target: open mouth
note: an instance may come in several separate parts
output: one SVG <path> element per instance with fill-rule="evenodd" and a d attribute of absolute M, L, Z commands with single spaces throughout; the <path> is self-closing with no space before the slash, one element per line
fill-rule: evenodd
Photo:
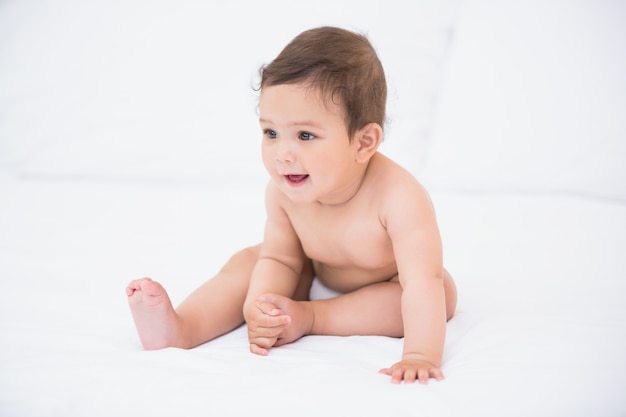
<path fill-rule="evenodd" d="M 302 184 L 308 179 L 309 175 L 305 174 L 287 174 L 289 175 L 285 175 L 285 177 L 287 181 L 290 185 L 298 185 Z"/>

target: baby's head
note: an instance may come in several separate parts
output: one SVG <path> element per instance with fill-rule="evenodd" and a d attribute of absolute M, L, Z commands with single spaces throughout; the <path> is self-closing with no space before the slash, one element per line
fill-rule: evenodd
<path fill-rule="evenodd" d="M 347 129 L 350 139 L 361 128 L 370 123 L 376 123 L 384 127 L 387 89 L 384 70 L 372 45 L 365 36 L 344 29 L 333 27 L 320 27 L 303 32 L 292 40 L 271 63 L 261 68 L 261 78 L 260 89 L 283 84 L 302 84 L 318 92 L 324 99 L 337 104 L 344 109 Z"/>

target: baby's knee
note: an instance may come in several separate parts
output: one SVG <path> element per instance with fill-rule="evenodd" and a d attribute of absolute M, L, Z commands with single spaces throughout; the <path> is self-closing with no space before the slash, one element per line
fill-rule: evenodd
<path fill-rule="evenodd" d="M 258 259 L 260 251 L 260 245 L 256 245 L 242 249 L 231 256 L 227 263 L 222 267 L 221 272 L 225 272 L 235 270 L 242 270 L 242 268 L 251 273 L 252 270 Z"/>
<path fill-rule="evenodd" d="M 258 245 L 247 247 L 234 254 L 232 258 L 238 258 L 242 261 L 246 261 L 255 263 L 258 259 L 260 252 L 261 244 Z"/>

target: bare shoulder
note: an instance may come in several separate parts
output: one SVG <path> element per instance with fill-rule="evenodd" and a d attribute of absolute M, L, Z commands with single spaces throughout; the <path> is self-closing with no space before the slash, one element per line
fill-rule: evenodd
<path fill-rule="evenodd" d="M 285 205 L 289 200 L 282 191 L 281 191 L 276 183 L 270 179 L 267 183 L 265 191 L 265 204 L 268 211 L 276 210 L 283 211 Z"/>
<path fill-rule="evenodd" d="M 384 220 L 390 217 L 402 216 L 419 217 L 423 218 L 434 215 L 434 209 L 428 192 L 412 173 L 389 158 L 381 154 L 377 154 L 376 159 L 372 161 L 373 165 L 375 182 L 375 191 L 377 195 L 377 200 L 380 204 L 381 216 Z"/>
<path fill-rule="evenodd" d="M 275 181 L 269 180 L 266 186 L 265 193 L 265 206 L 267 218 L 266 219 L 266 228 L 277 228 L 285 230 L 291 230 L 290 220 L 288 215 L 289 207 L 289 200 L 274 182 Z"/>
<path fill-rule="evenodd" d="M 375 184 L 376 191 L 381 197 L 396 198 L 406 198 L 413 197 L 429 199 L 427 190 L 423 186 L 415 177 L 412 173 L 389 158 L 381 154 L 377 154 L 372 165 L 373 173 L 372 177 L 375 178 L 376 186 Z M 390 202 L 395 204 L 395 201 Z"/>

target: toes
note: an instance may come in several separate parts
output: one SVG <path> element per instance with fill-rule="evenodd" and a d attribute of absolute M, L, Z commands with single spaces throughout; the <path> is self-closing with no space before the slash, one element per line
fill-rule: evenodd
<path fill-rule="evenodd" d="M 165 292 L 162 286 L 158 283 L 149 278 L 144 278 L 140 280 L 140 288 L 146 295 L 153 296 L 159 296 Z"/>
<path fill-rule="evenodd" d="M 158 283 L 149 278 L 142 278 L 133 281 L 127 286 L 126 293 L 132 303 L 141 303 L 158 304 L 163 297 L 167 298 L 165 289 Z"/>
<path fill-rule="evenodd" d="M 164 291 L 162 286 L 150 278 L 143 278 L 131 281 L 127 287 L 127 294 L 130 290 L 130 294 L 135 291 L 141 291 L 145 292 L 149 294 L 156 295 L 155 293 L 159 293 Z"/>

